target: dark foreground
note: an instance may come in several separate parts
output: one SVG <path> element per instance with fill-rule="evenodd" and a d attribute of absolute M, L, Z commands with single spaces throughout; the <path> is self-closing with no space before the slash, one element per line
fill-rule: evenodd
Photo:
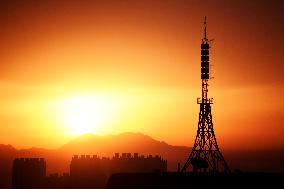
<path fill-rule="evenodd" d="M 161 188 L 165 189 L 188 188 L 242 188 L 267 188 L 271 189 L 276 188 L 283 187 L 284 179 L 284 173 L 234 173 L 229 175 L 221 174 L 207 174 L 185 173 L 163 172 L 154 172 L 152 173 L 121 173 L 112 175 L 109 179 L 107 185 L 106 189 L 157 189 Z"/>

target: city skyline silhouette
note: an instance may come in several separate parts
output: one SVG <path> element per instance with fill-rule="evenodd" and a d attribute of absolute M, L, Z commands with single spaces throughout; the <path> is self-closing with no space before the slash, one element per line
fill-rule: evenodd
<path fill-rule="evenodd" d="M 284 170 L 283 109 L 284 101 L 282 97 L 284 80 L 283 48 L 283 2 L 279 0 L 218 1 L 172 0 L 139 1 L 123 0 L 61 0 L 57 1 L 43 0 L 11 1 L 5 0 L 0 2 L 0 102 L 0 189 L 70 189 L 165 188 L 215 187 L 224 188 L 235 185 L 240 188 L 247 182 L 249 186 L 258 188 L 262 186 L 273 187 L 282 179 Z"/>

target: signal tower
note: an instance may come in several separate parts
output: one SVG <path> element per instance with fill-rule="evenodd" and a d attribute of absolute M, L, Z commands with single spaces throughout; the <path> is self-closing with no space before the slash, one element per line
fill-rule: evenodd
<path fill-rule="evenodd" d="M 193 172 L 214 172 L 212 173 L 221 172 L 230 173 L 230 169 L 223 156 L 218 146 L 214 131 L 212 119 L 211 108 L 211 104 L 213 104 L 213 98 L 208 98 L 208 92 L 209 68 L 209 50 L 210 46 L 206 31 L 206 18 L 205 16 L 204 27 L 204 37 L 201 44 L 201 68 L 202 90 L 202 98 L 198 98 L 196 103 L 200 105 L 199 119 L 197 133 L 193 148 L 187 160 L 181 170 L 181 172 L 186 172 L 191 165 Z"/>

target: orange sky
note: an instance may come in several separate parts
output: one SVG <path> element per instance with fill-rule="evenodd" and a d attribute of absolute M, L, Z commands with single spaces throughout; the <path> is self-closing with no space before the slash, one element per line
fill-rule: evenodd
<path fill-rule="evenodd" d="M 222 0 L 212 1 L 182 0 L 178 1 L 168 0 L 74 1 L 24 1 L 0 1 L 0 143 L 11 144 L 17 147 L 29 147 L 34 146 L 50 148 L 56 148 L 73 138 L 68 123 L 76 112 L 67 112 L 79 106 L 71 104 L 73 100 L 84 99 L 85 103 L 100 107 L 94 110 L 100 118 L 92 132 L 96 134 L 115 134 L 127 131 L 144 133 L 156 139 L 165 141 L 170 144 L 192 146 L 196 132 L 199 107 L 196 103 L 196 98 L 201 96 L 200 63 L 200 47 L 203 17 L 208 16 L 208 36 L 214 39 L 210 58 L 213 65 L 212 75 L 215 79 L 210 81 L 209 96 L 215 98 L 212 109 L 215 130 L 219 144 L 225 148 L 279 148 L 284 146 L 283 76 L 284 70 L 283 58 L 283 2 L 274 0 Z"/>

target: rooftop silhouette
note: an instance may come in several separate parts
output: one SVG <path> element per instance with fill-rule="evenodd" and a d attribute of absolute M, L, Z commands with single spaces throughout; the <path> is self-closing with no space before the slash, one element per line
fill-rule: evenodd
<path fill-rule="evenodd" d="M 18 158 L 14 160 L 13 164 L 12 185 L 12 189 L 40 189 L 45 187 L 46 167 L 46 163 L 44 159 L 45 158 Z"/>
<path fill-rule="evenodd" d="M 91 156 L 87 155 L 73 156 L 70 166 L 70 173 L 65 173 L 61 175 L 57 173 L 46 176 L 46 161 L 42 158 L 18 158 L 14 160 L 13 167 L 13 189 L 153 189 L 193 188 L 225 188 L 235 187 L 240 188 L 258 188 L 265 187 L 270 188 L 278 186 L 282 183 L 284 173 L 249 173 L 236 171 L 231 174 L 217 173 L 212 174 L 208 173 L 196 173 L 168 172 L 156 169 L 157 167 L 166 166 L 166 161 L 158 156 L 152 156 L 144 157 L 137 154 L 132 155 L 128 153 L 124 153 L 120 157 L 118 153 L 111 158 L 101 158 L 95 155 Z M 146 161 L 149 164 L 149 170 L 145 170 L 144 166 Z M 145 161 L 142 165 L 141 162 Z"/>
<path fill-rule="evenodd" d="M 107 180 L 112 174 L 119 173 L 144 173 L 157 171 L 162 172 L 167 172 L 167 161 L 158 155 L 154 156 L 150 155 L 146 156 L 135 153 L 133 155 L 130 153 L 122 153 L 121 156 L 117 152 L 112 158 L 100 157 L 96 155 L 73 155 L 70 166 L 70 173 L 64 173 L 63 175 L 53 174 L 46 176 L 46 161 L 42 158 L 16 158 L 13 163 L 13 170 L 12 189 L 63 189 L 67 188 L 76 189 L 102 189 L 106 187 Z"/>

